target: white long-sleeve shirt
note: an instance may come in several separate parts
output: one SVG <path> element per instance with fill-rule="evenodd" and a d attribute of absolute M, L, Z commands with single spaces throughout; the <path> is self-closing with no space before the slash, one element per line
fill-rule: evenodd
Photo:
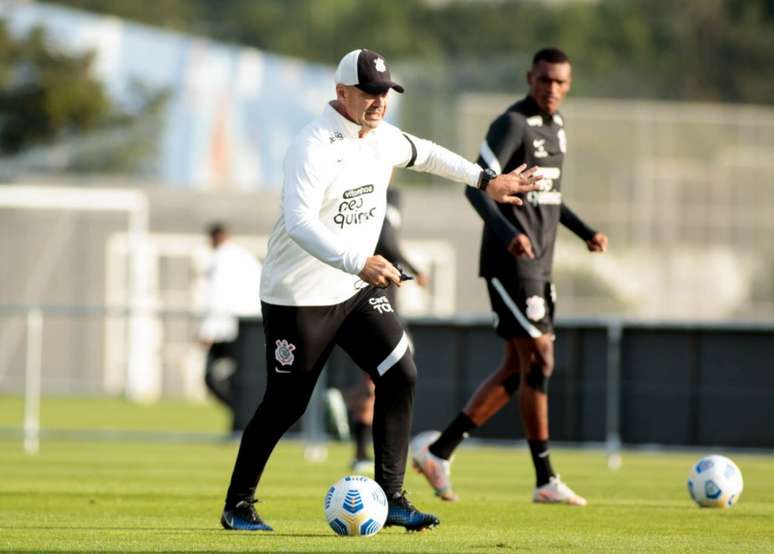
<path fill-rule="evenodd" d="M 373 253 L 384 218 L 386 206 L 386 192 L 394 167 L 409 167 L 414 170 L 431 173 L 475 187 L 482 170 L 479 166 L 431 142 L 405 134 L 399 128 L 384 122 L 359 139 L 360 126 L 348 120 L 328 104 L 321 116 L 305 127 L 293 141 L 285 158 L 281 213 L 270 238 L 261 281 L 261 300 L 272 304 L 296 306 L 317 306 L 338 304 L 356 294 L 362 284 L 357 276 Z"/>
<path fill-rule="evenodd" d="M 218 246 L 213 252 L 206 269 L 204 299 L 205 316 L 199 328 L 199 337 L 210 342 L 225 342 L 234 340 L 238 332 L 238 317 L 259 317 L 261 313 L 259 286 L 261 278 L 261 265 L 253 254 L 236 244 L 226 241 Z"/>

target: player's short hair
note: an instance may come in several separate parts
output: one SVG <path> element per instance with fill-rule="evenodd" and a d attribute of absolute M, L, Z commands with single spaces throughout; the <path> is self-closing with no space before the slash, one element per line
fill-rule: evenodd
<path fill-rule="evenodd" d="M 541 61 L 545 61 L 552 64 L 566 63 L 570 63 L 569 57 L 561 49 L 554 47 L 547 47 L 539 50 L 534 54 L 532 62 L 533 67 Z"/>
<path fill-rule="evenodd" d="M 213 238 L 218 235 L 226 234 L 228 233 L 228 229 L 224 223 L 218 222 L 213 222 L 207 226 L 207 233 L 210 238 Z"/>

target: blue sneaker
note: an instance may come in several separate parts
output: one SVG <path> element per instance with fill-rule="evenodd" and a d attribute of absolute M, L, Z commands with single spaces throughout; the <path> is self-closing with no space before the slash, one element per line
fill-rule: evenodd
<path fill-rule="evenodd" d="M 220 521 L 224 529 L 230 530 L 253 531 L 273 531 L 272 527 L 262 521 L 254 507 L 256 499 L 250 500 L 243 500 L 237 503 L 233 509 L 224 509 Z"/>
<path fill-rule="evenodd" d="M 402 526 L 408 531 L 420 531 L 434 527 L 440 524 L 440 520 L 434 515 L 420 512 L 406 499 L 405 492 L 396 492 L 392 497 L 388 499 L 388 514 L 384 526 Z"/>

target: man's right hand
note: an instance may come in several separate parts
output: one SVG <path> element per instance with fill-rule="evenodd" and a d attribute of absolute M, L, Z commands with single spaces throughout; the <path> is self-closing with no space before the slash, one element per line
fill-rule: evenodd
<path fill-rule="evenodd" d="M 380 255 L 369 256 L 364 267 L 358 275 L 363 281 L 371 285 L 381 288 L 386 288 L 392 283 L 400 287 L 401 286 L 400 277 L 400 273 L 393 264 Z"/>
<path fill-rule="evenodd" d="M 534 255 L 529 237 L 523 233 L 518 233 L 512 240 L 508 247 L 508 252 L 515 257 L 526 257 L 530 259 L 534 259 Z"/>
<path fill-rule="evenodd" d="M 523 205 L 523 202 L 516 194 L 539 190 L 538 181 L 541 179 L 536 174 L 538 167 L 534 166 L 528 169 L 526 164 L 522 164 L 511 172 L 506 174 L 499 175 L 491 180 L 486 188 L 486 192 L 491 198 L 500 203 L 513 204 L 519 206 Z"/>

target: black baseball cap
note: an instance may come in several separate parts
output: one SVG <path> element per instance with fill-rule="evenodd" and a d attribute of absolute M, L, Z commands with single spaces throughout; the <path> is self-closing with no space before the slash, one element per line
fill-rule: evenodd
<path fill-rule="evenodd" d="M 365 49 L 357 49 L 346 54 L 340 61 L 336 71 L 335 78 L 337 84 L 355 86 L 371 95 L 386 91 L 391 88 L 400 93 L 404 92 L 403 86 L 391 80 L 390 72 L 383 57 L 378 53 Z"/>

